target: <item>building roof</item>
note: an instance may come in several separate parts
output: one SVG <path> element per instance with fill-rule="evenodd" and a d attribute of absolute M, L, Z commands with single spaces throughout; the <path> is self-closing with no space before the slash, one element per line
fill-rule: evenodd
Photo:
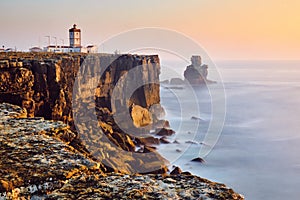
<path fill-rule="evenodd" d="M 30 48 L 30 49 L 34 50 L 32 49 L 37 49 L 42 50 L 42 48 L 38 47 L 34 47 Z"/>
<path fill-rule="evenodd" d="M 76 47 L 66 46 L 56 45 L 58 46 L 52 45 L 46 47 L 49 48 L 82 48 L 82 46 L 77 47 L 76 45 Z"/>
<path fill-rule="evenodd" d="M 88 45 L 87 48 L 97 47 L 96 46 L 96 45 Z"/>
<path fill-rule="evenodd" d="M 81 32 L 81 30 L 75 27 L 78 25 L 74 24 L 73 27 L 74 28 L 69 29 L 69 32 Z"/>

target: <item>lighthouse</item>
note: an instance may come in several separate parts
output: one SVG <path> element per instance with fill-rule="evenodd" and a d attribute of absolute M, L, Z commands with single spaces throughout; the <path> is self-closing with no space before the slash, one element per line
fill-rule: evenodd
<path fill-rule="evenodd" d="M 71 48 L 78 47 L 80 48 L 81 46 L 81 30 L 77 28 L 76 27 L 76 23 L 75 25 L 74 23 L 73 28 L 69 29 L 69 38 L 70 46 Z"/>
<path fill-rule="evenodd" d="M 48 37 L 49 37 L 49 45 L 46 47 L 44 47 L 44 51 L 47 52 L 66 53 L 97 53 L 98 51 L 98 49 L 96 45 L 89 45 L 86 47 L 81 46 L 81 31 L 77 26 L 75 23 L 72 28 L 69 29 L 69 46 L 54 44 L 56 45 L 50 45 L 50 36 L 45 36 Z M 32 51 L 36 50 L 35 48 L 31 48 L 30 51 Z M 65 41 L 63 40 L 62 40 L 63 42 Z"/>

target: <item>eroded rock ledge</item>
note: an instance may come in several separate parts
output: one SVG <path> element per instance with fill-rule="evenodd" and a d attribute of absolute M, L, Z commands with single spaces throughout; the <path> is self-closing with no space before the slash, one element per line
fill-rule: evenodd
<path fill-rule="evenodd" d="M 143 199 L 239 199 L 243 199 L 243 197 L 224 185 L 216 183 L 185 173 L 174 175 L 141 175 L 137 174 L 131 175 L 123 173 L 104 173 L 105 168 L 102 164 L 92 160 L 72 147 L 68 144 L 69 138 L 75 136 L 69 127 L 61 122 L 44 120 L 43 118 L 24 118 L 27 114 L 25 109 L 9 104 L 5 103 L 0 105 L 0 152 L 1 156 L 0 165 L 0 199 L 27 199 L 31 197 L 37 197 L 47 199 Z"/>

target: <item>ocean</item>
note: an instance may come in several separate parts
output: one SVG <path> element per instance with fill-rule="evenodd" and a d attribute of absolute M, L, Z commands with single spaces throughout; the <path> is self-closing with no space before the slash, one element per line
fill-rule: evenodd
<path fill-rule="evenodd" d="M 159 152 L 170 161 L 171 165 L 179 166 L 184 170 L 216 182 L 221 182 L 232 188 L 237 192 L 243 194 L 246 199 L 254 200 L 261 199 L 267 200 L 292 199 L 299 199 L 300 193 L 299 187 L 300 183 L 300 61 L 221 61 L 216 63 L 218 75 L 222 79 L 208 87 L 198 87 L 176 86 L 165 84 L 161 84 L 161 103 L 167 112 L 165 117 L 176 132 L 169 140 L 175 143 L 159 145 Z M 199 156 L 204 158 L 205 163 L 191 162 L 190 160 Z M 218 79 L 214 75 L 216 71 L 210 69 L 208 78 L 212 80 Z M 174 65 L 179 71 L 185 69 Z M 162 69 L 162 77 L 166 73 Z"/>

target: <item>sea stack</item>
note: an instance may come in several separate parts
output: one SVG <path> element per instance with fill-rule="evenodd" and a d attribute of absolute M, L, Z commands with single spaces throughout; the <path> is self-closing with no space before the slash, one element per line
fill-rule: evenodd
<path fill-rule="evenodd" d="M 187 80 L 190 84 L 195 85 L 207 83 L 208 67 L 206 64 L 202 64 L 202 61 L 201 56 L 197 55 L 195 55 L 191 57 L 191 60 L 192 64 L 188 66 L 184 72 L 184 77 L 186 82 Z"/>

